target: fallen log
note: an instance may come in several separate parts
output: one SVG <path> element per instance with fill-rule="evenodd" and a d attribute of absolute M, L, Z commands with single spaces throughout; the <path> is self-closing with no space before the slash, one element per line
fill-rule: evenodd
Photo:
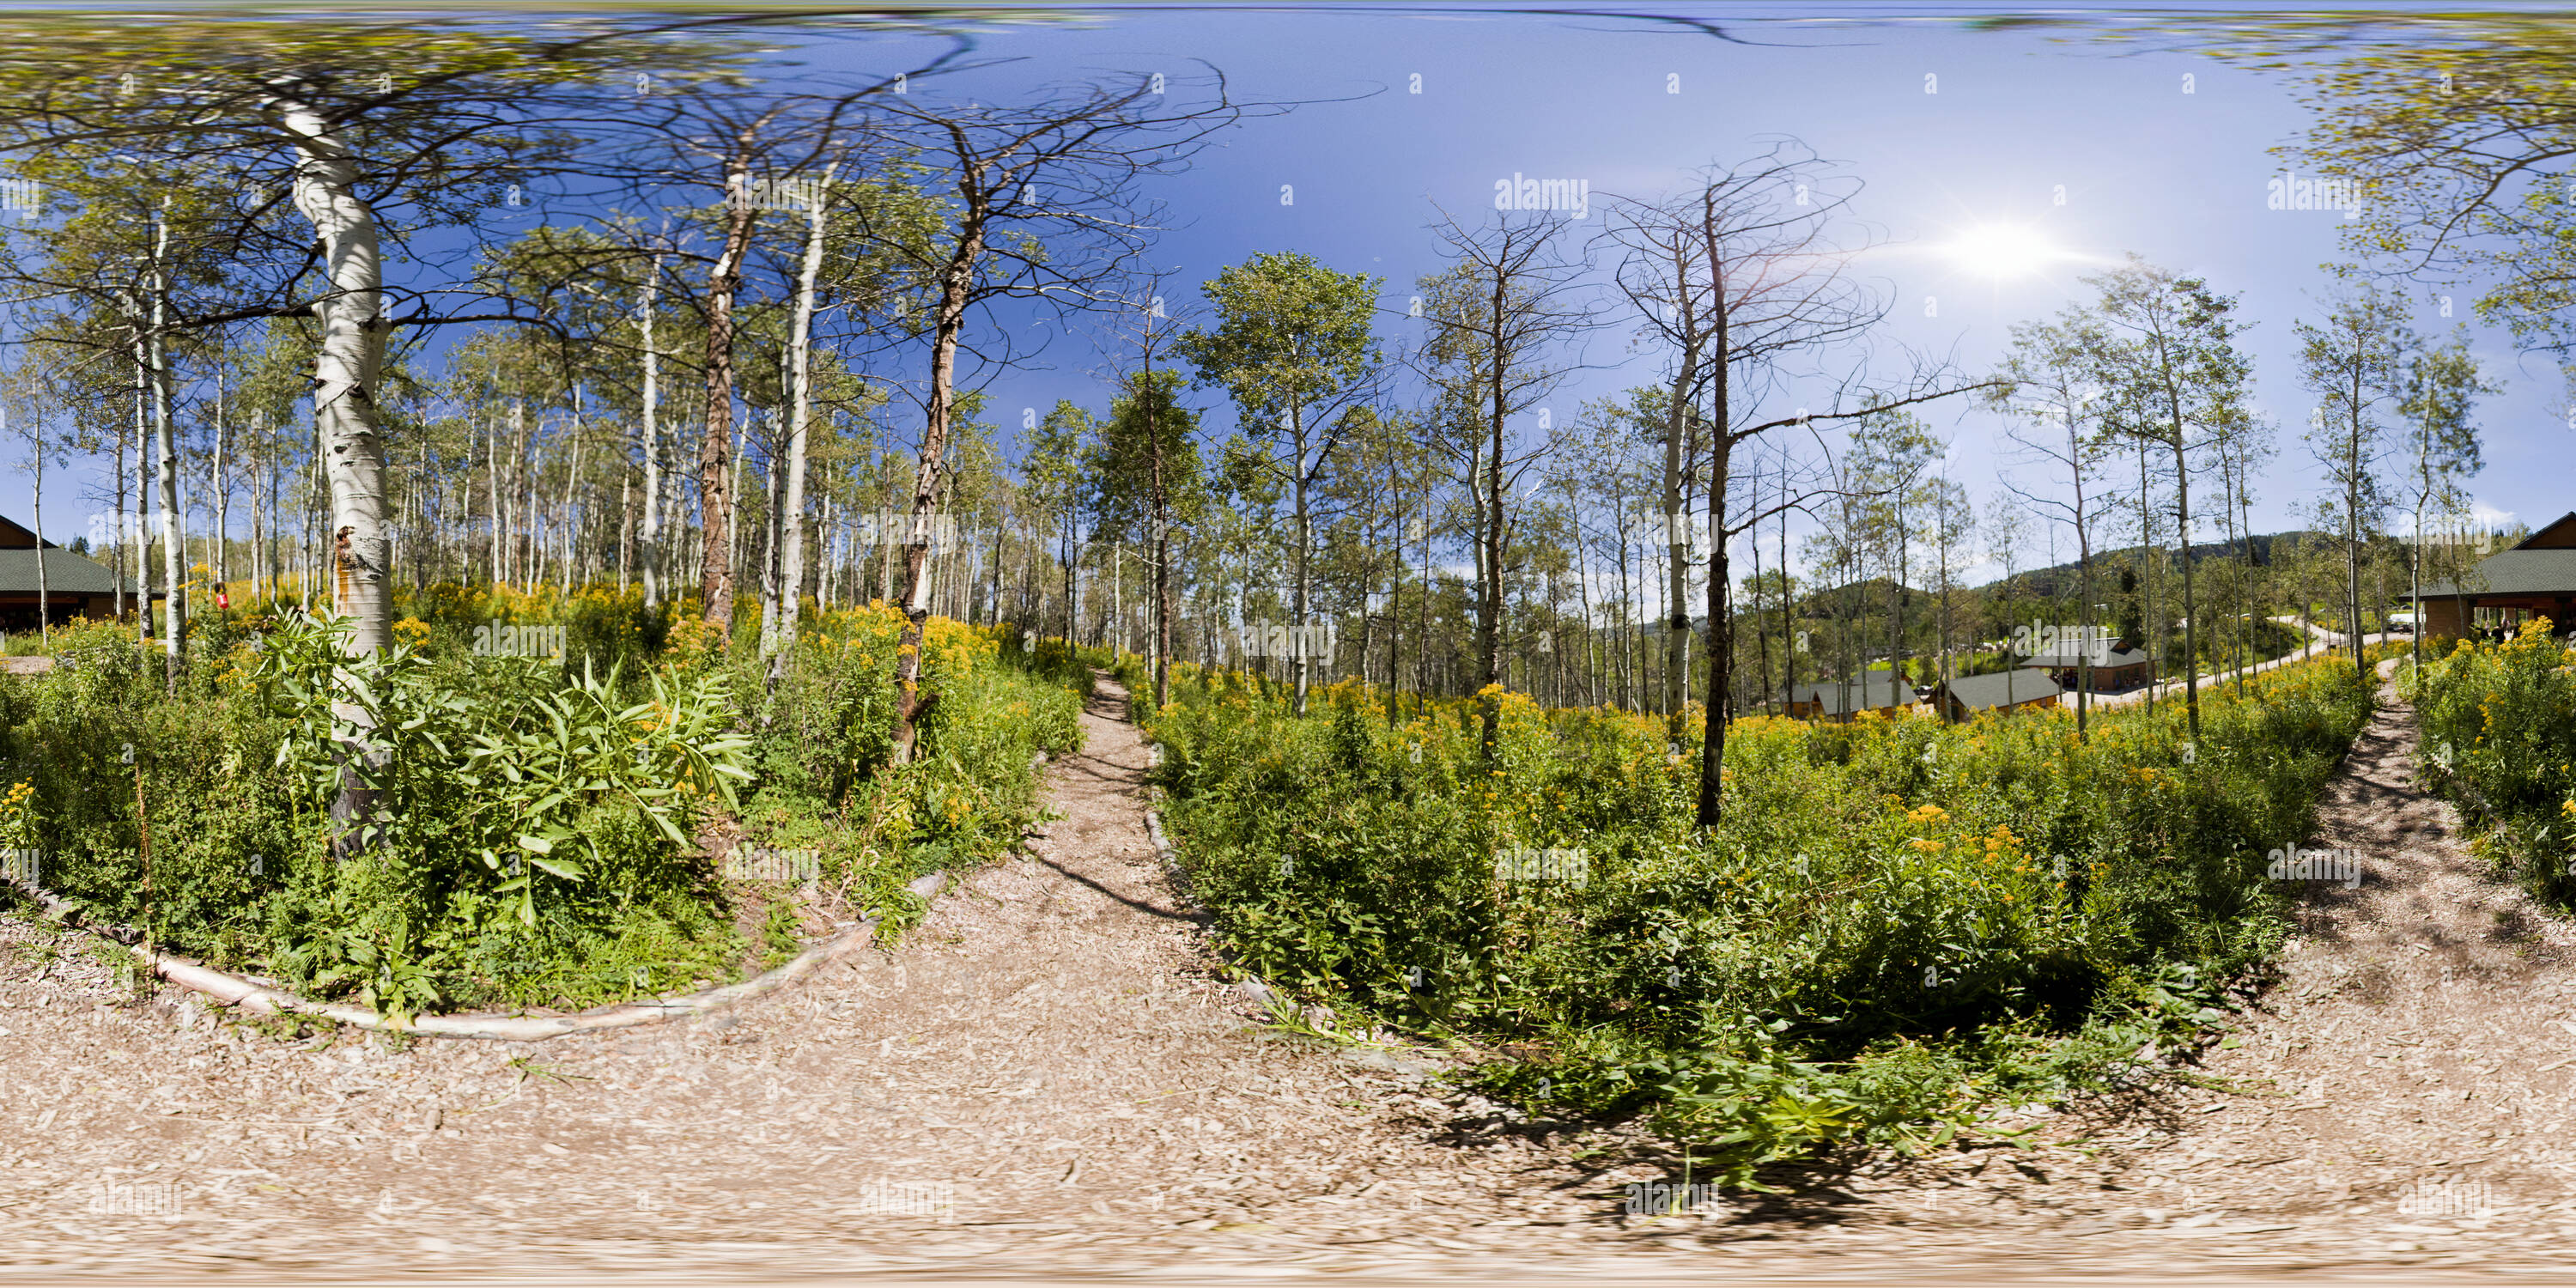
<path fill-rule="evenodd" d="M 95 920 L 74 904 L 14 875 L 0 878 L 37 904 L 50 920 L 119 943 L 155 975 L 253 1014 L 299 1013 L 367 1030 L 439 1037 L 505 1041 L 536 1041 L 570 1034 L 610 1030 L 710 1014 L 780 990 L 859 951 L 873 941 L 879 918 L 865 918 L 828 940 L 809 947 L 785 964 L 746 981 L 682 996 L 608 1005 L 564 1016 L 525 1016 L 479 1013 L 414 1016 L 406 1022 L 360 1006 L 320 1002 L 209 967 L 180 955 L 150 949 L 140 931 Z M 946 873 L 932 873 L 909 884 L 909 891 L 927 900 L 947 882 Z"/>

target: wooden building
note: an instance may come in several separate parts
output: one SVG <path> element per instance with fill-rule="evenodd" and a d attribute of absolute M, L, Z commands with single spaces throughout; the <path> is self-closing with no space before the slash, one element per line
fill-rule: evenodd
<path fill-rule="evenodd" d="M 2004 712 L 2034 708 L 2058 707 L 2064 688 L 2045 670 L 2027 667 L 1998 673 L 1958 677 L 1936 688 L 1931 700 L 1943 717 L 1956 723 L 1988 711 Z"/>
<path fill-rule="evenodd" d="M 39 558 L 42 562 L 46 612 L 57 625 L 78 617 L 106 619 L 115 615 L 117 579 L 106 567 L 48 540 L 40 548 L 32 530 L 0 516 L 0 631 L 32 631 L 39 627 Z M 123 585 L 128 609 L 138 606 L 138 588 L 130 578 Z"/>
<path fill-rule="evenodd" d="M 2470 572 L 2452 581 L 2425 584 L 2417 604 L 2418 622 L 2427 638 L 2459 638 L 2488 625 L 2511 628 L 2532 617 L 2547 617 L 2561 634 L 2576 627 L 2576 512 L 2570 512 L 2511 547 L 2480 560 Z"/>
<path fill-rule="evenodd" d="M 1921 701 L 1910 686 L 1900 684 L 1888 670 L 1873 670 L 1850 682 L 1828 679 L 1790 689 L 1783 713 L 1798 719 L 1848 721 L 1858 712 L 1873 711 L 1890 716 Z"/>
<path fill-rule="evenodd" d="M 2094 657 L 2089 676 L 2091 693 L 2117 692 L 2135 688 L 2148 682 L 2152 671 L 2151 659 L 2144 649 L 2124 646 L 2120 641 Z M 2047 671 L 2064 692 L 2075 692 L 2082 674 L 2083 653 L 2090 651 L 2081 645 L 2060 645 L 2050 650 L 2032 655 L 2023 660 L 2023 666 Z"/>

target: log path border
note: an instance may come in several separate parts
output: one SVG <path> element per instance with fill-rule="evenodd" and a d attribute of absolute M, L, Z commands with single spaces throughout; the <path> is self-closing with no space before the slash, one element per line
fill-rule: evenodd
<path fill-rule="evenodd" d="M 8 876 L 8 883 L 37 904 L 48 919 L 123 947 L 152 974 L 253 1015 L 299 1014 L 371 1031 L 447 1038 L 504 1041 L 538 1041 L 572 1034 L 619 1029 L 711 1014 L 782 990 L 872 944 L 882 918 L 864 918 L 824 941 L 807 947 L 790 961 L 748 980 L 681 996 L 605 1005 L 567 1015 L 539 1016 L 469 1013 L 421 1015 L 405 1021 L 365 1007 L 317 1001 L 148 946 L 141 931 L 92 919 L 73 903 L 22 879 Z M 942 870 L 912 881 L 906 889 L 927 902 L 949 882 Z"/>

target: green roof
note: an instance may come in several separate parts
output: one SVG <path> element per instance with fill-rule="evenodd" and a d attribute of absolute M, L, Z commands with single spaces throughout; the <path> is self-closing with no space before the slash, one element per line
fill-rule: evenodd
<path fill-rule="evenodd" d="M 1899 687 L 1887 671 L 1872 671 L 1846 685 L 1838 680 L 1828 680 L 1796 687 L 1790 694 L 1791 703 L 1815 703 L 1827 715 L 1846 715 L 1845 699 L 1850 701 L 1850 709 L 1873 710 L 1909 705 L 1918 700 L 1910 686 Z"/>
<path fill-rule="evenodd" d="M 115 594 L 118 578 L 105 567 L 75 552 L 58 548 L 43 549 L 45 589 L 51 594 Z M 38 591 L 37 549 L 0 549 L 0 593 L 33 595 Z M 135 583 L 126 578 L 124 588 L 128 595 L 139 593 Z"/>
<path fill-rule="evenodd" d="M 2478 562 L 2473 573 L 2462 579 L 2467 585 L 2456 587 L 2450 582 L 2427 583 L 2421 591 L 2422 598 L 2431 599 L 2464 594 L 2471 597 L 2498 596 L 2576 596 L 2576 549 L 2516 549 L 2495 553 Z"/>
<path fill-rule="evenodd" d="M 2079 645 L 2060 645 L 2050 650 L 2030 655 L 2024 661 L 2025 667 L 2078 668 L 2091 650 Z M 2147 664 L 2152 660 L 2143 649 L 2106 649 L 2092 658 L 2094 668 L 2113 668 Z"/>
<path fill-rule="evenodd" d="M 2011 704 L 2015 705 L 2059 695 L 2064 691 L 2046 671 L 2028 668 L 2008 672 L 1958 677 L 1947 684 L 1948 694 L 1968 710 L 1984 710 Z"/>

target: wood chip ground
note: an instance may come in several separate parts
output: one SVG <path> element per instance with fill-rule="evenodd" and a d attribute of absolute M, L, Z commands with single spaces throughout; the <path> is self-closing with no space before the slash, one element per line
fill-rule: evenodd
<path fill-rule="evenodd" d="M 2568 925 L 2478 872 L 2452 811 L 2413 786 L 2413 726 L 2389 692 L 2326 802 L 2317 845 L 2357 852 L 2365 879 L 2308 892 L 2282 980 L 2201 1068 L 2239 1093 L 2184 1090 L 2039 1121 L 2031 1144 L 1780 1176 L 1791 1192 L 1653 1220 L 1624 1214 L 1626 1183 L 1666 1178 L 1651 1144 L 1610 1128 L 1529 1122 L 1443 1087 L 1428 1053 L 1339 1049 L 1275 1031 L 1213 972 L 1200 918 L 1167 884 L 1143 826 L 1145 749 L 1107 684 L 1085 718 L 1090 746 L 1047 769 L 1059 818 L 1027 858 L 973 875 L 897 947 L 713 1021 L 522 1045 L 272 1038 L 222 1022 L 176 993 L 136 1005 L 98 958 L 36 923 L 0 921 L 13 953 L 0 966 L 0 1286 L 60 1281 L 153 1283 L 1051 1281 L 1442 1283 L 1905 1282 L 2436 1281 L 2576 1277 L 2576 1158 L 2564 1131 L 2576 1080 L 2576 980 Z"/>

